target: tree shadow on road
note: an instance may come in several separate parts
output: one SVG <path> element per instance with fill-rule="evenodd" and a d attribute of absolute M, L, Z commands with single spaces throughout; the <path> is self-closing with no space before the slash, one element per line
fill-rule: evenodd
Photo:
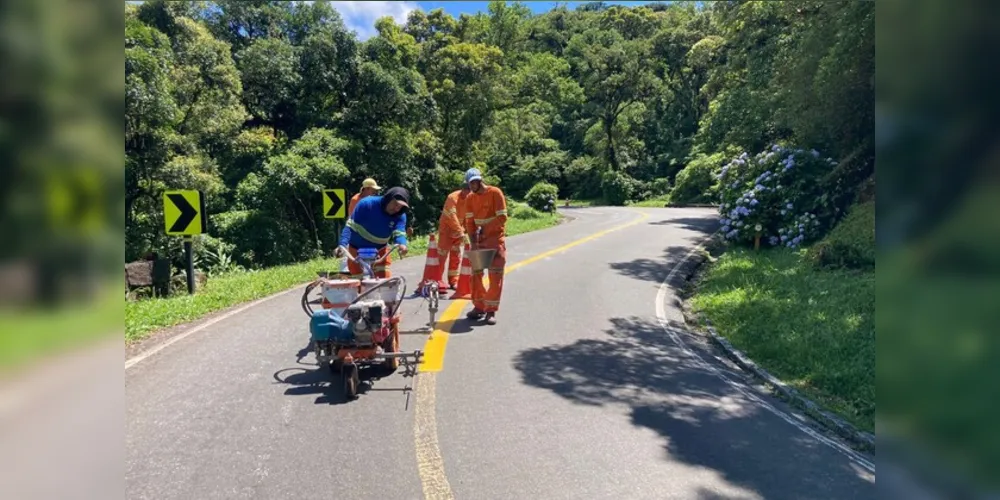
<path fill-rule="evenodd" d="M 568 345 L 556 345 L 522 351 L 513 362 L 525 384 L 551 391 L 575 403 L 592 406 L 623 405 L 629 407 L 632 425 L 656 431 L 664 440 L 665 458 L 715 470 L 729 483 L 755 492 L 765 498 L 858 498 L 874 495 L 874 483 L 861 478 L 846 458 L 814 440 L 798 439 L 800 432 L 766 411 L 712 373 L 709 368 L 672 342 L 659 323 L 633 318 L 611 318 L 611 326 L 601 338 L 582 339 Z M 671 325 L 680 334 L 680 325 Z"/>
<path fill-rule="evenodd" d="M 626 262 L 613 262 L 609 264 L 610 268 L 623 275 L 660 285 L 668 275 L 692 250 L 693 246 L 671 246 L 665 249 L 660 258 L 641 258 Z M 682 273 L 673 277 L 668 285 L 676 288 L 683 284 L 686 275 Z"/>
<path fill-rule="evenodd" d="M 704 217 L 683 217 L 666 219 L 647 223 L 648 225 L 663 226 L 676 226 L 691 231 L 707 235 L 717 230 L 720 226 L 719 219 L 715 216 L 706 216 Z"/>

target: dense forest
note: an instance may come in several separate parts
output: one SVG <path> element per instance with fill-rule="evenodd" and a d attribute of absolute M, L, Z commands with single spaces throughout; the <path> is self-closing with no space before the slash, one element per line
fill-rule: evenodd
<path fill-rule="evenodd" d="M 535 16 L 523 4 L 490 1 L 488 11 L 455 19 L 442 10 L 416 11 L 401 26 L 389 18 L 378 19 L 376 36 L 360 42 L 331 5 L 321 2 L 149 2 L 126 6 L 126 258 L 132 260 L 149 252 L 171 253 L 179 245 L 162 233 L 161 194 L 164 189 L 201 189 L 206 194 L 211 236 L 200 239 L 200 251 L 225 252 L 248 268 L 288 263 L 329 253 L 335 243 L 333 224 L 321 217 L 321 188 L 344 187 L 354 191 L 364 177 L 408 188 L 414 197 L 414 229 L 427 233 L 434 225 L 446 194 L 460 186 L 461 172 L 472 166 L 482 168 L 509 196 L 521 200 L 535 184 L 546 183 L 556 187 L 560 198 L 599 199 L 612 205 L 654 199 L 739 205 L 730 233 L 750 220 L 735 221 L 759 203 L 776 173 L 815 157 L 802 176 L 787 181 L 798 199 L 822 201 L 807 212 L 785 216 L 784 208 L 758 221 L 780 233 L 808 226 L 812 238 L 828 229 L 865 193 L 874 196 L 874 1 L 649 3 L 640 7 L 608 6 L 597 1 L 570 10 L 565 5 Z M 724 170 L 756 160 L 767 171 L 729 183 Z M 779 244 L 779 233 L 765 234 L 766 244 Z"/>

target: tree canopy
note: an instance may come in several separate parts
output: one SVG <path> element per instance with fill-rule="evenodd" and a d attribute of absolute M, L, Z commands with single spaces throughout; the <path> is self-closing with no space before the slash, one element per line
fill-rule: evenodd
<path fill-rule="evenodd" d="M 126 6 L 126 253 L 129 260 L 153 250 L 167 253 L 178 245 L 163 235 L 159 201 L 164 189 L 200 189 L 207 194 L 211 222 L 206 244 L 226 246 L 243 266 L 269 266 L 328 253 L 336 239 L 332 226 L 322 218 L 320 190 L 325 187 L 356 188 L 365 176 L 412 190 L 415 228 L 424 232 L 435 226 L 445 195 L 458 187 L 459 172 L 479 165 L 513 197 L 521 198 L 539 182 L 557 186 L 560 197 L 603 198 L 611 204 L 667 195 L 688 164 L 699 170 L 681 175 L 684 186 L 675 195 L 704 199 L 726 153 L 762 150 L 779 141 L 840 160 L 821 176 L 835 203 L 847 208 L 859 188 L 874 175 L 874 4 L 870 2 L 678 2 L 628 7 L 589 3 L 572 10 L 563 5 L 536 16 L 521 3 L 491 2 L 483 12 L 454 18 L 442 10 L 413 11 L 402 25 L 389 18 L 378 19 L 374 37 L 360 41 L 329 3 L 247 1 L 175 2 L 155 0 Z"/>

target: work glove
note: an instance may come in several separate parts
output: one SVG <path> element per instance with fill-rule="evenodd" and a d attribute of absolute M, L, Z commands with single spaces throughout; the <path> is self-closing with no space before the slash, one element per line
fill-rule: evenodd
<path fill-rule="evenodd" d="M 401 258 L 406 256 L 404 255 L 406 255 L 408 251 L 408 247 L 405 245 L 399 245 L 397 249 L 399 254 Z"/>
<path fill-rule="evenodd" d="M 339 246 L 335 249 L 334 254 L 334 256 L 338 258 L 343 258 L 345 255 L 344 248 Z"/>

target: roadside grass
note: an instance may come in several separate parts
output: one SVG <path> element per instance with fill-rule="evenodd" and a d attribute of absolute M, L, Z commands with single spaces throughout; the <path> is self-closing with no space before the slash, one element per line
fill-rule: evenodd
<path fill-rule="evenodd" d="M 339 259 L 328 258 L 259 270 L 237 272 L 210 277 L 205 285 L 192 296 L 183 294 L 161 299 L 150 299 L 125 303 L 125 339 L 127 344 L 140 341 L 154 331 L 195 320 L 211 313 L 268 296 L 315 279 L 317 270 L 339 270 Z M 521 234 L 550 227 L 559 223 L 560 216 L 535 212 L 537 216 L 532 215 L 528 218 L 511 218 L 508 223 L 508 235 Z M 410 241 L 408 258 L 425 255 L 427 251 L 428 236 L 417 236 Z"/>
<path fill-rule="evenodd" d="M 35 359 L 59 354 L 104 336 L 113 335 L 120 330 L 122 322 L 121 294 L 119 286 L 108 286 L 90 303 L 79 301 L 75 305 L 51 309 L 35 308 L 24 310 L 0 310 L 0 373 L 11 371 Z"/>
<path fill-rule="evenodd" d="M 636 207 L 655 208 L 662 208 L 666 206 L 670 201 L 670 195 L 661 195 L 645 200 L 634 202 L 630 202 L 628 206 Z"/>
<path fill-rule="evenodd" d="M 569 207 L 585 207 L 604 206 L 608 204 L 602 199 L 592 199 L 586 200 L 574 199 L 570 199 Z M 566 203 L 566 199 L 560 199 L 556 201 L 558 207 L 564 207 Z"/>
<path fill-rule="evenodd" d="M 757 363 L 785 382 L 862 429 L 873 432 L 875 412 L 875 271 L 820 270 L 811 265 L 804 251 L 772 250 L 758 252 L 731 248 L 709 268 L 698 283 L 692 305 L 707 316 L 717 331 Z"/>

